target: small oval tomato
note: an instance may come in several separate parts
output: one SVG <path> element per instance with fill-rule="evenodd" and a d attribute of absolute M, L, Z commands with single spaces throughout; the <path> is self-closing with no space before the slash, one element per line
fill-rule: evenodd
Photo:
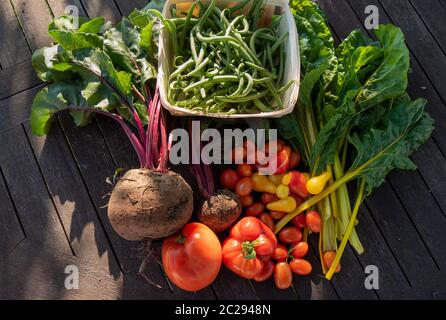
<path fill-rule="evenodd" d="M 301 154 L 297 151 L 293 151 L 290 156 L 289 158 L 289 162 L 288 169 L 289 170 L 296 168 L 299 164 L 301 160 Z"/>
<path fill-rule="evenodd" d="M 280 231 L 279 236 L 280 241 L 285 244 L 290 244 L 301 241 L 302 239 L 302 231 L 297 228 L 293 226 L 292 226 L 284 228 Z"/>
<path fill-rule="evenodd" d="M 245 212 L 247 216 L 252 216 L 257 217 L 264 212 L 265 208 L 265 206 L 261 203 L 255 203 L 247 207 Z"/>
<path fill-rule="evenodd" d="M 328 251 L 324 253 L 323 258 L 324 263 L 327 268 L 329 268 L 331 267 L 336 256 L 336 253 L 333 251 Z M 335 273 L 337 273 L 341 271 L 341 265 L 339 262 L 336 268 Z"/>
<path fill-rule="evenodd" d="M 274 231 L 275 225 L 273 218 L 268 214 L 264 213 L 262 213 L 259 218 L 265 225 L 273 231 Z"/>
<path fill-rule="evenodd" d="M 273 202 L 278 201 L 279 199 L 276 194 L 273 194 L 265 192 L 263 193 L 262 194 L 261 199 L 263 204 L 266 205 Z"/>
<path fill-rule="evenodd" d="M 274 277 L 275 283 L 277 288 L 282 289 L 286 289 L 290 287 L 292 283 L 292 274 L 289 263 L 284 262 L 280 262 L 276 264 L 274 271 Z"/>
<path fill-rule="evenodd" d="M 292 171 L 289 173 L 290 177 L 290 182 L 289 184 L 290 192 L 304 199 L 309 196 L 309 194 L 306 186 L 308 178 L 304 175 L 297 171 Z"/>
<path fill-rule="evenodd" d="M 303 213 L 302 213 L 292 219 L 292 224 L 301 229 L 304 229 L 306 226 L 306 215 Z"/>
<path fill-rule="evenodd" d="M 231 169 L 227 169 L 221 173 L 220 180 L 222 186 L 227 189 L 234 190 L 238 181 L 240 180 L 240 178 L 238 174 L 235 170 Z"/>
<path fill-rule="evenodd" d="M 236 190 L 236 194 L 242 197 L 245 196 L 249 195 L 252 191 L 254 187 L 254 184 L 251 178 L 250 177 L 246 177 L 241 179 L 237 182 L 235 190 Z"/>
<path fill-rule="evenodd" d="M 305 242 L 300 242 L 293 245 L 290 253 L 291 255 L 294 259 L 298 259 L 302 258 L 306 256 L 309 250 L 309 247 L 307 243 Z"/>
<path fill-rule="evenodd" d="M 275 220 L 280 220 L 288 214 L 286 212 L 276 211 L 270 211 L 270 213 L 271 217 Z"/>
<path fill-rule="evenodd" d="M 282 174 L 286 172 L 289 166 L 289 158 L 291 154 L 291 149 L 289 146 L 285 146 L 277 155 L 277 169 L 275 173 L 278 174 Z"/>
<path fill-rule="evenodd" d="M 271 277 L 274 271 L 274 269 L 275 265 L 273 261 L 269 260 L 265 262 L 264 261 L 262 272 L 257 276 L 253 278 L 256 282 L 261 282 L 265 281 Z"/>
<path fill-rule="evenodd" d="M 321 230 L 321 218 L 319 214 L 315 211 L 311 211 L 306 214 L 306 223 L 309 229 L 314 233 L 319 233 Z"/>
<path fill-rule="evenodd" d="M 243 197 L 239 197 L 239 199 L 242 205 L 242 207 L 248 207 L 254 203 L 254 199 L 252 195 L 250 194 L 248 195 Z"/>
<path fill-rule="evenodd" d="M 246 217 L 242 219 L 231 229 L 229 238 L 224 241 L 223 248 L 223 262 L 228 269 L 241 276 L 248 279 L 252 279 L 258 276 L 262 272 L 264 261 L 275 252 L 277 244 L 277 240 L 273 232 L 264 224 L 259 220 L 253 217 Z"/>
<path fill-rule="evenodd" d="M 293 272 L 300 275 L 306 275 L 310 274 L 312 270 L 312 266 L 311 265 L 308 261 L 301 259 L 295 259 L 290 262 L 290 267 L 292 271 Z"/>
<path fill-rule="evenodd" d="M 208 286 L 214 281 L 218 274 L 221 266 L 222 258 L 222 250 L 219 239 L 211 229 L 203 224 L 199 223 L 192 223 L 185 226 L 180 234 L 175 235 L 164 240 L 162 247 L 162 260 L 164 269 L 168 277 L 175 285 L 184 290 L 194 292 L 202 289 Z"/>
<path fill-rule="evenodd" d="M 282 244 L 278 244 L 273 255 L 271 257 L 273 260 L 281 262 L 286 260 L 288 256 L 288 250 L 286 246 Z"/>
<path fill-rule="evenodd" d="M 237 167 L 237 171 L 240 177 L 251 177 L 253 173 L 253 169 L 252 165 L 248 164 L 239 164 Z"/>

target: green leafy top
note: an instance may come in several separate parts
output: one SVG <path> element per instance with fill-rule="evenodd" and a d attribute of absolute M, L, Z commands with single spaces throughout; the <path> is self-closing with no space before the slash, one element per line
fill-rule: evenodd
<path fill-rule="evenodd" d="M 153 38 L 159 29 L 158 22 L 158 13 L 151 10 L 136 10 L 128 17 L 123 19 L 118 25 L 114 26 L 101 17 L 90 20 L 81 18 L 77 27 L 72 16 L 63 16 L 55 19 L 49 24 L 48 32 L 55 42 L 54 46 L 38 49 L 33 55 L 32 64 L 39 78 L 49 84 L 39 92 L 34 100 L 31 112 L 31 124 L 33 132 L 37 135 L 47 134 L 50 129 L 50 120 L 55 113 L 64 110 L 70 110 L 76 124 L 81 126 L 89 123 L 92 112 L 113 112 L 133 123 L 132 110 L 136 110 L 143 123 L 147 123 L 147 111 L 144 105 L 148 92 L 149 81 L 156 78 L 157 47 Z"/>

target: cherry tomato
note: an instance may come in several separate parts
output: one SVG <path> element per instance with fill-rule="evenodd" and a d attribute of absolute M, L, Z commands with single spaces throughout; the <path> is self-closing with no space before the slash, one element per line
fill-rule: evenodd
<path fill-rule="evenodd" d="M 299 242 L 293 245 L 290 254 L 292 255 L 294 259 L 298 259 L 302 258 L 306 256 L 309 250 L 309 247 L 307 243 L 305 242 Z"/>
<path fill-rule="evenodd" d="M 306 215 L 303 213 L 302 213 L 292 219 L 292 224 L 301 229 L 304 229 L 306 226 Z"/>
<path fill-rule="evenodd" d="M 268 214 L 264 213 L 262 213 L 259 218 L 265 225 L 273 231 L 275 226 L 273 218 Z"/>
<path fill-rule="evenodd" d="M 292 274 L 289 263 L 284 262 L 280 262 L 276 264 L 274 271 L 274 277 L 275 283 L 277 288 L 282 289 L 286 289 L 290 287 L 292 283 Z"/>
<path fill-rule="evenodd" d="M 273 255 L 271 257 L 273 260 L 281 262 L 286 260 L 288 256 L 288 250 L 286 246 L 282 244 L 278 244 Z"/>
<path fill-rule="evenodd" d="M 245 212 L 247 216 L 252 216 L 257 217 L 264 212 L 265 208 L 265 206 L 261 203 L 255 203 L 247 207 Z"/>
<path fill-rule="evenodd" d="M 296 168 L 299 164 L 301 160 L 301 154 L 297 151 L 293 151 L 290 156 L 289 158 L 289 162 L 288 169 L 289 170 Z"/>
<path fill-rule="evenodd" d="M 294 259 L 289 264 L 292 271 L 293 272 L 299 275 L 306 275 L 310 274 L 312 270 L 312 266 L 311 265 L 308 261 L 301 259 Z"/>
<path fill-rule="evenodd" d="M 261 282 L 265 281 L 270 278 L 273 274 L 275 265 L 273 261 L 269 260 L 263 263 L 263 268 L 260 274 L 257 276 L 253 278 L 256 282 Z"/>
<path fill-rule="evenodd" d="M 321 230 L 321 218 L 319 214 L 315 211 L 311 211 L 306 214 L 306 223 L 309 229 L 314 233 L 319 233 Z"/>
<path fill-rule="evenodd" d="M 253 169 L 252 165 L 248 164 L 239 164 L 237 168 L 237 171 L 240 177 L 251 177 L 253 173 Z"/>
<path fill-rule="evenodd" d="M 248 207 L 254 203 L 254 200 L 252 195 L 250 194 L 248 195 L 243 197 L 239 197 L 241 203 L 243 207 Z"/>
<path fill-rule="evenodd" d="M 273 254 L 277 245 L 277 240 L 273 232 L 259 220 L 253 217 L 246 217 L 242 219 L 231 229 L 229 238 L 223 243 L 223 261 L 228 269 L 241 276 L 248 279 L 252 279 L 260 275 L 263 269 L 264 261 L 267 261 L 267 257 Z"/>
<path fill-rule="evenodd" d="M 333 251 L 328 251 L 324 253 L 323 258 L 324 263 L 327 268 L 330 268 L 336 256 L 336 253 Z M 335 273 L 337 273 L 341 271 L 341 264 L 339 263 L 336 268 Z"/>
<path fill-rule="evenodd" d="M 175 235 L 164 240 L 162 247 L 162 260 L 165 271 L 168 277 L 175 285 L 184 290 L 194 292 L 202 289 L 208 286 L 214 281 L 218 274 L 221 266 L 222 258 L 222 250 L 219 239 L 211 229 L 203 224 L 199 223 L 192 223 L 185 226 L 180 234 Z"/>
<path fill-rule="evenodd" d="M 234 190 L 238 181 L 240 180 L 240 178 L 238 174 L 235 170 L 231 169 L 227 169 L 221 173 L 220 180 L 222 186 L 227 189 Z"/>
<path fill-rule="evenodd" d="M 261 199 L 263 204 L 266 205 L 272 202 L 278 201 L 279 199 L 276 194 L 273 194 L 265 192 L 263 193 L 262 194 Z"/>
<path fill-rule="evenodd" d="M 288 214 L 286 212 L 276 211 L 270 211 L 270 213 L 271 217 L 275 220 L 280 220 Z"/>
<path fill-rule="evenodd" d="M 289 158 L 291 154 L 291 148 L 287 146 L 286 145 L 277 155 L 277 167 L 276 174 L 281 174 L 286 172 L 288 168 L 289 164 Z"/>
<path fill-rule="evenodd" d="M 291 176 L 289 186 L 291 193 L 292 193 L 299 196 L 300 197 L 305 199 L 309 194 L 306 186 L 307 184 L 307 180 L 308 180 L 306 176 L 297 171 L 292 171 L 288 173 Z"/>
<path fill-rule="evenodd" d="M 302 231 L 297 228 L 293 226 L 292 226 L 284 228 L 280 231 L 279 236 L 280 241 L 285 244 L 290 244 L 301 241 L 302 239 Z"/>
<path fill-rule="evenodd" d="M 254 187 L 254 184 L 251 178 L 247 177 L 241 179 L 237 182 L 235 190 L 236 190 L 236 194 L 240 196 L 241 197 L 249 195 L 252 191 Z"/>

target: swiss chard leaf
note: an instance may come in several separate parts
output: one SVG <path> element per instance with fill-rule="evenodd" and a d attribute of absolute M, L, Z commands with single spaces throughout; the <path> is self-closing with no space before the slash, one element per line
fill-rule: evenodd
<path fill-rule="evenodd" d="M 361 171 L 360 176 L 365 180 L 367 194 L 369 194 L 383 183 L 387 174 L 394 169 L 411 170 L 416 169 L 416 165 L 410 160 L 409 156 L 423 144 L 427 141 L 434 129 L 434 121 L 424 110 L 426 102 L 424 99 L 419 99 L 412 102 L 408 101 L 403 101 L 383 115 L 380 123 L 377 127 L 361 133 L 352 135 L 349 140 L 356 150 L 356 157 L 351 169 L 354 170 L 366 164 L 367 166 Z"/>

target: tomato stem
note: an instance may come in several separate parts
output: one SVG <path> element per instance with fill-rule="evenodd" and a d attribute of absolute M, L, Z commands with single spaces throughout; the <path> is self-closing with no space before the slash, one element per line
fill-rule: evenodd
<path fill-rule="evenodd" d="M 256 258 L 256 254 L 255 247 L 257 243 L 256 241 L 251 241 L 253 242 L 248 241 L 244 241 L 242 245 L 242 249 L 243 255 L 245 259 L 254 259 Z"/>

